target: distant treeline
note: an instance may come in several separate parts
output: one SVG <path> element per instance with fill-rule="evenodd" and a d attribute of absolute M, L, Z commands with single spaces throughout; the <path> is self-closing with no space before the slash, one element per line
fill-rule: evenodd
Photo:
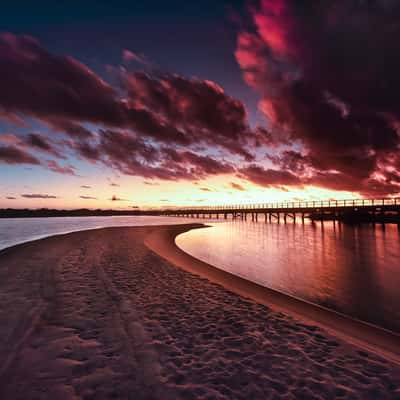
<path fill-rule="evenodd" d="M 94 216 L 124 216 L 147 215 L 155 215 L 158 213 L 155 211 L 147 211 L 138 209 L 128 210 L 104 210 L 100 209 L 92 210 L 86 209 L 64 210 L 41 208 L 43 209 L 13 209 L 9 208 L 7 209 L 0 209 L 0 218 L 19 218 L 42 217 L 71 217 Z"/>

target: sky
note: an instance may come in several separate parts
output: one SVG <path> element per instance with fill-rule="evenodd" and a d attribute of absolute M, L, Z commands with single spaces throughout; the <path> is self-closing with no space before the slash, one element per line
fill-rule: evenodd
<path fill-rule="evenodd" d="M 0 74 L 2 81 L 0 93 L 0 208 L 112 208 L 117 209 L 259 203 L 327 199 L 396 197 L 400 192 L 400 78 L 400 56 L 396 39 L 400 36 L 400 3 L 395 0 L 331 0 L 303 2 L 294 0 L 180 1 L 89 1 L 42 1 L 3 5 L 0 17 Z"/>

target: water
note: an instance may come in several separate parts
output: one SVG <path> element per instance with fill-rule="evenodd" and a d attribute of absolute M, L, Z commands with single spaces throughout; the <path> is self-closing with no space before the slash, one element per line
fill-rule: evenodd
<path fill-rule="evenodd" d="M 192 222 L 203 222 L 211 224 L 210 228 L 193 230 L 178 237 L 177 244 L 185 251 L 202 260 L 235 274 L 263 285 L 313 302 L 400 333 L 400 233 L 395 225 L 371 225 L 353 226 L 329 222 L 319 223 L 294 224 L 236 221 L 222 222 L 184 218 L 140 216 L 118 216 L 114 217 L 76 217 L 0 219 L 0 249 L 24 242 L 62 233 L 105 227 L 173 224 Z"/>
<path fill-rule="evenodd" d="M 227 271 L 265 286 L 327 307 L 351 316 L 400 333 L 400 232 L 395 224 L 354 226 L 330 222 L 318 223 L 289 223 L 285 224 L 258 222 L 231 221 L 221 224 L 214 224 L 209 228 L 194 230 L 177 237 L 177 245 L 193 256 Z"/>
<path fill-rule="evenodd" d="M 124 226 L 158 225 L 169 224 L 177 224 L 189 221 L 187 220 L 183 221 L 182 218 L 143 216 L 107 216 L 103 217 L 95 216 L 93 217 L 62 217 L 40 218 L 22 218 L 0 219 L 0 250 L 10 246 L 54 235 L 84 230 L 107 227 Z"/>

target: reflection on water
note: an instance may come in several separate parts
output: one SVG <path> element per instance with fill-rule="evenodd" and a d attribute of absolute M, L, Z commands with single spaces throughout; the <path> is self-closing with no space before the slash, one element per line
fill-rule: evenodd
<path fill-rule="evenodd" d="M 266 286 L 313 302 L 400 333 L 400 234 L 396 225 L 368 225 L 354 226 L 330 222 L 298 224 L 289 223 L 285 224 L 258 222 L 230 221 L 205 229 L 194 230 L 177 237 L 177 244 L 185 251 L 200 259 L 230 272 Z"/>

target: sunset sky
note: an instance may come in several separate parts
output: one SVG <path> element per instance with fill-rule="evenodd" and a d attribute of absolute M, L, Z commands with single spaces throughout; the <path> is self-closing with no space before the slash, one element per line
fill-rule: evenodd
<path fill-rule="evenodd" d="M 25 208 L 118 208 L 239 203 L 396 196 L 400 194 L 400 85 L 399 72 L 400 2 L 393 0 L 335 0 L 313 1 L 279 0 L 249 1 L 116 1 L 18 2 L 2 5 L 0 43 L 0 207 Z"/>

